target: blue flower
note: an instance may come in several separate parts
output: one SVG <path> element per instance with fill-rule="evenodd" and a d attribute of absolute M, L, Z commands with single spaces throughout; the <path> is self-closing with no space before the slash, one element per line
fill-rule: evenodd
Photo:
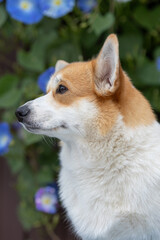
<path fill-rule="evenodd" d="M 44 15 L 49 16 L 47 17 L 57 18 L 61 17 L 72 11 L 73 8 L 75 4 L 75 0 L 40 0 L 40 6 Z"/>
<path fill-rule="evenodd" d="M 8 124 L 4 122 L 5 123 L 0 123 L 0 155 L 2 155 L 8 152 L 9 149 L 8 148 L 11 141 L 12 140 L 12 136 L 10 132 L 9 126 Z"/>
<path fill-rule="evenodd" d="M 160 73 L 160 56 L 158 57 L 157 57 L 156 61 L 157 69 Z"/>
<path fill-rule="evenodd" d="M 55 68 L 53 67 L 51 67 L 48 69 L 39 76 L 38 81 L 39 88 L 45 93 L 46 93 L 46 90 L 47 84 L 51 76 L 55 71 Z"/>
<path fill-rule="evenodd" d="M 77 4 L 78 6 L 83 12 L 88 13 L 92 11 L 92 9 L 94 9 L 97 5 L 97 0 L 78 0 Z"/>
<path fill-rule="evenodd" d="M 58 206 L 58 194 L 56 184 L 52 185 L 54 186 L 49 186 L 41 188 L 36 192 L 35 197 L 35 205 L 37 210 L 40 211 L 47 213 L 54 214 L 57 212 Z"/>
<path fill-rule="evenodd" d="M 31 24 L 39 22 L 42 19 L 43 15 L 39 7 L 39 3 L 38 5 L 39 0 L 7 0 L 7 4 L 6 6 L 7 10 L 11 16 L 13 18 L 17 20 L 26 24 Z"/>

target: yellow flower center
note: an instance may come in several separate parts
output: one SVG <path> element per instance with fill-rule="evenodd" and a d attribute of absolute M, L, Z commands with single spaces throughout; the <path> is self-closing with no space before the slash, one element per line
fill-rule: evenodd
<path fill-rule="evenodd" d="M 54 5 L 58 5 L 57 6 L 61 5 L 62 1 L 63 0 L 54 0 Z"/>
<path fill-rule="evenodd" d="M 3 136 L 1 140 L 1 144 L 5 144 L 4 145 L 7 143 L 8 139 L 8 137 L 7 136 Z"/>
<path fill-rule="evenodd" d="M 42 201 L 43 204 L 46 205 L 50 205 L 51 203 L 51 199 L 49 197 L 45 196 L 43 196 Z"/>
<path fill-rule="evenodd" d="M 21 8 L 25 9 L 23 10 L 28 10 L 31 6 L 31 4 L 30 3 L 26 1 L 22 1 L 21 4 Z"/>

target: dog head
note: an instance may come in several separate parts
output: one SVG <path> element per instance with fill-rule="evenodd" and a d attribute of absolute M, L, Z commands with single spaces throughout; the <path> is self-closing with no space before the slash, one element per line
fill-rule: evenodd
<path fill-rule="evenodd" d="M 36 134 L 43 134 L 52 137 L 56 137 L 62 140 L 67 140 L 74 139 L 74 136 L 85 137 L 93 134 L 105 135 L 114 125 L 120 115 L 121 115 L 125 123 L 133 127 L 139 124 L 149 124 L 153 121 L 154 116 L 147 101 L 133 86 L 121 67 L 119 59 L 119 46 L 117 37 L 112 33 L 106 40 L 97 58 L 87 62 L 77 62 L 69 64 L 69 63 L 62 61 L 58 61 L 56 65 L 56 71 L 50 79 L 47 88 L 47 94 L 32 101 L 30 101 L 17 109 L 16 114 L 17 118 L 23 125 L 26 130 Z"/>

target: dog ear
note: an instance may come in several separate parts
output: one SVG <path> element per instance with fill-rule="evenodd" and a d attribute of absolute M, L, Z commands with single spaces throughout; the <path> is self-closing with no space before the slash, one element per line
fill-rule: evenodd
<path fill-rule="evenodd" d="M 111 34 L 106 40 L 95 62 L 95 89 L 98 95 L 105 96 L 109 96 L 113 94 L 115 92 L 119 85 L 119 46 L 117 37 L 115 34 Z"/>
<path fill-rule="evenodd" d="M 68 62 L 62 60 L 58 60 L 55 66 L 55 72 L 57 72 L 69 64 Z"/>

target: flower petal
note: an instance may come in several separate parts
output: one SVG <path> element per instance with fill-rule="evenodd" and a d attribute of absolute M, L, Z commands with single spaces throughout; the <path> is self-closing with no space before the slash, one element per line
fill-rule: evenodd
<path fill-rule="evenodd" d="M 6 8 L 8 12 L 11 16 L 13 18 L 17 20 L 26 24 L 31 24 L 39 22 L 42 19 L 43 15 L 39 7 L 38 0 L 7 0 Z"/>
<path fill-rule="evenodd" d="M 40 0 L 40 6 L 42 11 L 44 15 L 49 16 L 47 17 L 57 18 L 61 17 L 72 11 L 73 8 L 75 4 L 75 0 L 46 0 L 48 1 L 44 0 Z"/>
<path fill-rule="evenodd" d="M 35 197 L 35 205 L 37 210 L 40 211 L 52 214 L 55 214 L 57 212 L 58 204 L 58 195 L 57 190 L 55 186 L 55 184 L 53 187 L 49 186 L 42 188 L 41 188 L 36 192 Z"/>
<path fill-rule="evenodd" d="M 97 0 L 78 0 L 77 5 L 80 9 L 81 10 L 86 13 L 88 13 L 92 11 L 97 5 L 97 3 L 98 5 Z"/>
<path fill-rule="evenodd" d="M 10 143 L 12 140 L 12 135 L 11 135 L 8 123 L 2 122 L 4 123 L 0 123 L 0 155 L 2 155 L 8 152 L 9 148 L 8 148 Z"/>
<path fill-rule="evenodd" d="M 46 90 L 47 84 L 50 78 L 55 71 L 55 68 L 53 67 L 51 67 L 49 68 L 38 77 L 38 85 L 41 90 L 45 93 L 46 93 Z"/>

